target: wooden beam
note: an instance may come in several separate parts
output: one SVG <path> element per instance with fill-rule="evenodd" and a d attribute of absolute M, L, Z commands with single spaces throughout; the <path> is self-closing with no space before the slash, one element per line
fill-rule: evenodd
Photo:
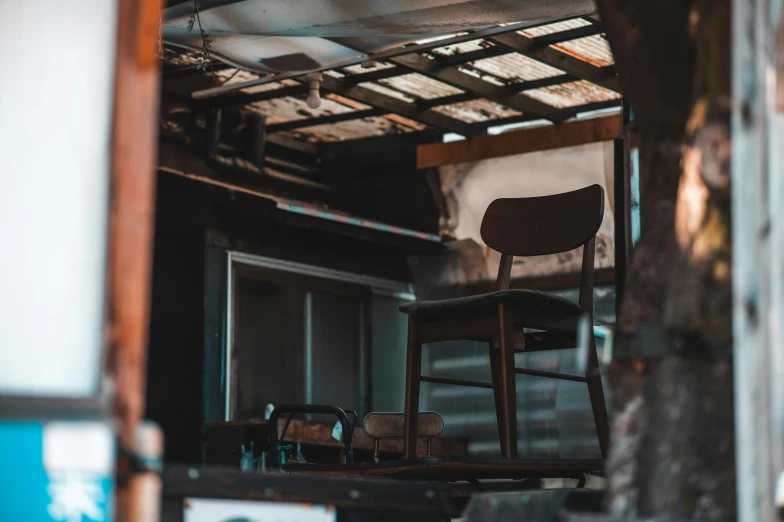
<path fill-rule="evenodd" d="M 246 93 L 239 91 L 232 92 L 219 98 L 210 99 L 203 101 L 197 101 L 197 104 L 207 107 L 238 107 L 247 105 L 255 102 L 291 96 L 304 95 L 308 90 L 308 86 L 304 84 L 299 84 L 253 93 Z"/>
<path fill-rule="evenodd" d="M 347 97 L 373 107 L 397 114 L 433 127 L 467 136 L 474 136 L 480 133 L 468 124 L 459 120 L 434 111 L 430 109 L 422 109 L 413 104 L 377 92 L 370 89 L 348 83 L 325 75 L 322 82 L 322 89 Z"/>
<path fill-rule="evenodd" d="M 504 46 L 509 49 L 557 68 L 573 76 L 596 84 L 619 93 L 620 89 L 614 67 L 597 67 L 548 45 L 540 45 L 535 38 L 530 38 L 516 32 L 494 36 L 488 39 L 496 44 Z"/>
<path fill-rule="evenodd" d="M 280 123 L 268 126 L 269 133 L 326 124 L 335 123 L 370 117 L 384 115 L 385 111 L 375 108 L 370 109 L 354 111 L 318 117 L 306 118 Z"/>
<path fill-rule="evenodd" d="M 535 38 L 536 46 L 544 46 L 554 44 L 561 43 L 602 33 L 599 25 L 589 25 L 543 35 Z M 453 65 L 462 64 L 490 57 L 499 56 L 509 52 L 503 50 L 507 46 L 494 46 L 468 52 L 450 55 L 435 55 L 435 59 L 442 63 L 449 65 Z"/>
<path fill-rule="evenodd" d="M 148 332 L 151 286 L 156 180 L 154 167 L 158 142 L 157 138 L 160 80 L 160 63 L 156 52 L 160 28 L 161 0 L 119 0 L 118 4 L 117 45 L 115 54 L 114 99 L 112 128 L 110 209 L 108 234 L 107 299 L 105 338 L 108 345 L 108 371 L 112 381 L 112 410 L 120 448 L 144 457 L 159 456 L 142 453 L 139 442 L 161 434 L 139 427 L 145 413 Z M 138 473 L 118 482 L 114 502 L 117 521 L 156 520 L 160 505 L 160 480 L 156 473 Z M 118 469 L 128 471 L 124 456 L 119 458 Z"/>
<path fill-rule="evenodd" d="M 417 148 L 417 167 L 421 169 L 445 165 L 477 161 L 497 157 L 613 140 L 618 136 L 621 123 L 620 116 L 615 115 L 606 117 L 514 131 L 493 136 L 482 136 L 457 142 L 426 144 Z"/>
<path fill-rule="evenodd" d="M 387 50 L 374 53 L 366 57 L 364 51 L 358 50 L 358 58 L 350 63 L 344 63 L 342 67 L 358 64 L 370 60 L 387 60 L 394 56 L 418 52 L 425 52 L 431 49 L 478 39 L 494 35 L 525 29 L 544 24 L 540 21 L 529 21 L 516 23 L 504 26 L 494 26 L 470 32 L 446 39 L 432 41 L 422 44 L 415 44 L 395 47 Z M 294 79 L 305 75 L 309 72 L 295 71 L 287 72 L 229 85 L 222 85 L 205 89 L 192 93 L 193 99 L 203 99 L 211 97 L 223 96 L 227 93 L 245 88 L 287 79 Z M 340 38 L 328 38 L 337 43 L 356 50 L 351 44 Z"/>
<path fill-rule="evenodd" d="M 554 122 L 562 122 L 573 115 L 567 110 L 562 110 L 532 98 L 524 94 L 517 93 L 506 88 L 497 86 L 463 72 L 456 66 L 444 66 L 435 60 L 431 60 L 421 55 L 412 54 L 393 58 L 389 60 L 396 64 L 485 98 L 520 111 L 536 115 Z"/>

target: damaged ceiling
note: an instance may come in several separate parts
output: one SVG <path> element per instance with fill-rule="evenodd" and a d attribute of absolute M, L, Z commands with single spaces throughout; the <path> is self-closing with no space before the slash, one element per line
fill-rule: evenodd
<path fill-rule="evenodd" d="M 170 25 L 185 30 L 193 5 L 188 1 L 165 11 L 164 91 L 188 97 L 194 105 L 213 109 L 229 109 L 263 116 L 268 136 L 277 135 L 313 143 L 321 143 L 431 130 L 467 136 L 486 134 L 489 129 L 518 124 L 560 122 L 599 110 L 617 108 L 621 97 L 612 56 L 597 18 L 589 14 L 553 21 L 476 25 L 469 30 L 439 34 L 408 35 L 401 41 L 399 34 L 389 37 L 393 47 L 380 42 L 387 37 L 369 35 L 368 19 L 345 26 L 341 36 L 336 36 L 339 25 L 310 26 L 308 36 L 300 36 L 307 24 L 300 19 L 296 37 L 286 33 L 286 40 L 316 39 L 353 49 L 352 59 L 325 62 L 339 65 L 323 68 L 322 99 L 319 108 L 310 108 L 305 101 L 308 89 L 303 72 L 261 70 L 265 67 L 236 67 L 238 60 L 219 61 L 220 52 L 210 53 L 211 62 L 206 71 L 196 70 L 205 53 L 198 50 L 201 39 L 198 29 L 190 33 L 197 40 L 186 46 L 168 33 Z M 217 33 L 232 26 L 235 33 L 252 31 L 246 20 L 219 16 L 226 6 L 209 9 L 209 2 L 200 2 L 200 20 L 206 31 Z M 298 47 L 274 44 L 272 37 L 256 36 L 257 42 L 267 42 L 275 53 L 313 49 L 310 42 Z M 260 0 L 229 4 L 245 11 L 280 3 Z M 281 34 L 273 16 L 257 33 Z M 560 6 L 579 12 L 586 11 L 582 2 L 560 2 Z M 399 33 L 402 13 L 392 14 L 391 28 Z M 425 3 L 450 7 L 459 2 L 433 1 Z M 357 39 L 374 39 L 374 45 L 356 45 Z M 457 29 L 445 21 L 430 28 Z M 466 2 L 470 4 L 502 4 L 506 2 Z M 473 22 L 489 21 L 476 14 Z M 322 46 L 318 52 L 332 52 Z M 233 42 L 242 48 L 242 39 Z M 374 54 L 367 49 L 382 49 Z"/>

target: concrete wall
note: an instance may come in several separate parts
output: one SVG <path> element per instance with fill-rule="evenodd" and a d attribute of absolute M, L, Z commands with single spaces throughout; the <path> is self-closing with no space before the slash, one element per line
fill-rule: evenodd
<path fill-rule="evenodd" d="M 605 190 L 605 217 L 597 238 L 596 268 L 612 267 L 614 263 L 613 196 L 613 142 L 607 142 L 503 157 L 478 162 L 440 167 L 439 172 L 443 191 L 447 199 L 451 220 L 450 227 L 458 239 L 472 239 L 483 246 L 479 232 L 482 218 L 488 205 L 496 198 L 541 196 L 574 190 L 593 184 L 600 184 Z M 520 277 L 580 271 L 581 249 L 557 255 L 532 258 L 516 258 L 513 267 L 513 277 Z M 489 275 L 494 278 L 498 268 L 499 254 L 484 247 Z"/>

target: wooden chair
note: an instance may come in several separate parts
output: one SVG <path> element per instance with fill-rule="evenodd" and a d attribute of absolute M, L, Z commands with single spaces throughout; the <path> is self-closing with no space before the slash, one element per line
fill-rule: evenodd
<path fill-rule="evenodd" d="M 609 429 L 594 337 L 590 335 L 589 361 L 586 375 L 571 375 L 515 367 L 514 350 L 536 351 L 576 347 L 576 334 L 580 317 L 586 313 L 592 320 L 595 237 L 603 219 L 604 191 L 598 184 L 575 191 L 551 196 L 494 200 L 487 209 L 481 225 L 481 237 L 487 245 L 502 254 L 494 293 L 437 301 L 412 302 L 400 307 L 409 317 L 405 411 L 404 457 L 416 458 L 416 427 L 413 421 L 418 411 L 421 381 L 446 384 L 493 388 L 502 453 L 505 458 L 517 458 L 517 415 L 515 374 L 562 379 L 587 383 L 602 457 L 606 457 Z M 513 257 L 547 255 L 571 250 L 584 245 L 579 298 L 579 303 L 537 291 L 509 289 Z M 452 340 L 478 340 L 488 342 L 492 383 L 485 383 L 420 375 L 422 344 Z M 540 331 L 515 336 L 523 327 Z"/>

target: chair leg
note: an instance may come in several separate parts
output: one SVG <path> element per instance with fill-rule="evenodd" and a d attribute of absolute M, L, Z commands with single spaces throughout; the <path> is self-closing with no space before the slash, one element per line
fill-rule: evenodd
<path fill-rule="evenodd" d="M 513 329 L 511 321 L 506 312 L 503 304 L 499 304 L 498 308 L 500 351 L 500 374 L 501 406 L 504 412 L 503 419 L 503 430 L 501 434 L 503 449 L 505 444 L 504 458 L 516 458 L 518 454 L 517 447 L 517 416 L 514 350 Z"/>
<path fill-rule="evenodd" d="M 610 430 L 608 417 L 599 367 L 595 341 L 595 337 L 591 334 L 591 344 L 587 372 L 586 376 L 588 388 L 601 454 L 603 458 L 607 458 L 607 452 L 609 441 L 609 434 Z"/>
<path fill-rule="evenodd" d="M 505 439 L 502 435 L 504 431 L 505 422 L 504 418 L 505 414 L 502 404 L 501 393 L 498 374 L 498 358 L 496 354 L 496 350 L 494 345 L 494 341 L 490 341 L 489 346 L 489 354 L 491 375 L 491 379 L 494 386 L 493 390 L 494 394 L 494 402 L 496 413 L 498 429 L 502 455 L 506 455 L 507 453 Z"/>
<path fill-rule="evenodd" d="M 420 387 L 422 343 L 419 341 L 418 322 L 413 315 L 409 317 L 407 356 L 405 401 L 404 434 L 404 444 L 403 455 L 405 459 L 416 458 L 417 428 Z"/>

